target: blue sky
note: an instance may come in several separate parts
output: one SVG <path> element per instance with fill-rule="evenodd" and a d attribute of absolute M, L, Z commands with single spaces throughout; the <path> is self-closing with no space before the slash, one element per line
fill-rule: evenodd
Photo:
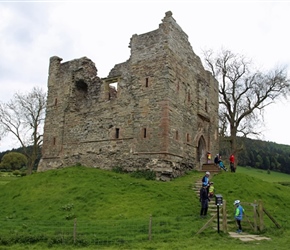
<path fill-rule="evenodd" d="M 290 66 L 290 56 L 289 51 L 290 37 L 288 33 L 290 21 L 290 1 L 284 1 L 157 1 L 99 1 L 0 1 L 0 93 L 0 101 L 5 102 L 12 98 L 15 92 L 28 92 L 35 86 L 41 87 L 46 91 L 47 85 L 49 57 L 56 55 L 66 61 L 86 56 L 94 61 L 98 70 L 98 77 L 106 77 L 115 64 L 126 61 L 130 55 L 129 42 L 133 34 L 141 34 L 157 29 L 168 10 L 172 11 L 174 18 L 188 36 L 193 50 L 197 55 L 202 56 L 202 50 L 207 49 L 217 50 L 223 47 L 251 58 L 258 68 L 268 70 L 280 65 Z M 290 145 L 290 138 L 289 133 L 285 133 L 288 129 L 285 113 L 290 109 L 290 99 L 271 106 L 266 109 L 262 140 L 266 140 Z M 19 146 L 11 137 L 0 141 L 0 151 Z"/>

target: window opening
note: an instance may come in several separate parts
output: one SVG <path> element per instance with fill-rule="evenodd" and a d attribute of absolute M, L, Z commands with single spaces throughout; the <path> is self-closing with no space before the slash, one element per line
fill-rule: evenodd
<path fill-rule="evenodd" d="M 187 132 L 186 137 L 186 141 L 189 142 L 189 138 L 190 140 L 189 135 Z"/>
<path fill-rule="evenodd" d="M 112 82 L 114 83 L 110 83 L 109 86 L 109 100 L 117 98 L 117 92 L 118 86 L 118 82 Z"/>
<path fill-rule="evenodd" d="M 175 139 L 178 140 L 179 139 L 179 135 L 177 130 L 175 133 Z"/>
<path fill-rule="evenodd" d="M 53 137 L 53 145 L 56 145 L 56 137 Z"/>
<path fill-rule="evenodd" d="M 149 78 L 147 77 L 145 81 L 145 87 L 148 87 L 149 85 Z"/>
<path fill-rule="evenodd" d="M 120 130 L 119 128 L 116 128 L 115 133 L 116 131 L 115 136 L 115 138 L 118 139 L 119 138 L 119 134 Z"/>
<path fill-rule="evenodd" d="M 147 132 L 146 128 L 143 128 L 143 138 L 147 138 Z"/>
<path fill-rule="evenodd" d="M 56 97 L 55 99 L 54 106 L 57 106 L 57 101 L 58 101 Z"/>
<path fill-rule="evenodd" d="M 82 92 L 87 93 L 88 89 L 88 87 L 85 81 L 81 79 L 77 81 L 76 82 L 76 87 L 78 91 Z"/>
<path fill-rule="evenodd" d="M 82 79 L 80 79 L 75 82 L 76 91 L 75 93 L 77 101 L 81 101 L 85 99 L 86 99 L 88 91 L 88 86 L 86 82 Z"/>

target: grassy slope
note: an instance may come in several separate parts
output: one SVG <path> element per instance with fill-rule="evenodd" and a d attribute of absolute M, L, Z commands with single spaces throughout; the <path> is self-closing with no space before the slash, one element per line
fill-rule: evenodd
<path fill-rule="evenodd" d="M 80 220 L 113 219 L 133 217 L 144 217 L 148 218 L 151 213 L 154 216 L 169 216 L 180 212 L 180 210 L 185 211 L 183 215 L 188 215 L 191 211 L 193 204 L 190 176 L 184 177 L 185 182 L 180 179 L 171 182 L 165 182 L 149 181 L 142 179 L 136 179 L 125 174 L 121 174 L 108 171 L 80 167 L 76 167 L 34 174 L 9 183 L 2 187 L 0 194 L 0 198 L 2 202 L 0 206 L 2 216 L 11 217 L 23 220 L 31 219 L 42 220 L 56 220 L 63 219 L 66 211 L 71 210 Z M 170 203 L 170 209 L 166 206 Z"/>
<path fill-rule="evenodd" d="M 265 181 L 272 182 L 277 182 L 275 183 L 282 182 L 290 182 L 290 175 L 282 173 L 272 171 L 271 170 L 269 174 L 267 170 L 265 170 L 257 169 L 249 167 L 238 167 L 237 170 L 238 173 L 242 173 L 261 179 Z"/>
<path fill-rule="evenodd" d="M 196 195 L 191 188 L 196 180 L 201 178 L 201 173 L 193 172 L 183 177 L 178 178 L 170 182 L 159 182 L 133 178 L 128 175 L 95 169 L 77 167 L 64 169 L 47 171 L 18 179 L 2 186 L 0 190 L 0 208 L 1 214 L 0 221 L 8 218 L 19 221 L 35 220 L 40 221 L 64 221 L 68 215 L 76 216 L 80 221 L 115 220 L 143 218 L 147 219 L 151 213 L 153 218 L 168 217 L 185 219 L 188 223 L 176 231 L 176 241 L 172 235 L 168 238 L 169 243 L 157 241 L 136 243 L 132 249 L 197 249 L 203 245 L 206 236 L 207 246 L 216 249 L 269 249 L 288 249 L 289 242 L 288 237 L 290 230 L 289 220 L 290 202 L 290 193 L 289 187 L 267 181 L 261 180 L 266 176 L 261 173 L 262 179 L 250 176 L 242 172 L 242 168 L 235 173 L 223 172 L 212 177 L 215 184 L 216 192 L 222 194 L 228 205 L 227 209 L 230 214 L 233 208 L 232 203 L 235 199 L 250 202 L 262 199 L 265 207 L 278 222 L 282 225 L 282 229 L 277 230 L 272 222 L 265 218 L 266 226 L 265 235 L 272 238 L 272 242 L 245 243 L 214 233 L 210 228 L 200 235 L 194 235 L 206 222 L 199 219 L 200 206 Z M 193 244 L 197 248 L 190 248 Z M 40 249 L 46 249 L 43 245 Z M 246 208 L 247 212 L 251 208 Z"/>

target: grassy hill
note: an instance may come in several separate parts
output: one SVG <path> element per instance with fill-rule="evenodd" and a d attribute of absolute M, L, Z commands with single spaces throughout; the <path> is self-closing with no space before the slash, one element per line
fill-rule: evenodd
<path fill-rule="evenodd" d="M 237 173 L 224 172 L 211 177 L 215 184 L 216 192 L 222 194 L 228 205 L 227 210 L 230 217 L 233 212 L 233 201 L 238 198 L 243 202 L 253 202 L 261 199 L 267 210 L 282 227 L 278 230 L 274 223 L 265 216 L 265 228 L 261 234 L 270 237 L 272 241 L 251 242 L 247 243 L 234 239 L 223 233 L 219 234 L 210 227 L 200 234 L 196 235 L 198 231 L 207 221 L 199 217 L 200 205 L 197 197 L 192 188 L 196 180 L 201 180 L 202 173 L 193 172 L 169 182 L 161 182 L 132 177 L 128 174 L 117 173 L 103 170 L 80 167 L 71 167 L 66 169 L 53 170 L 24 177 L 14 178 L 8 183 L 1 185 L 0 194 L 0 225 L 0 249 L 97 249 L 152 249 L 201 249 L 205 245 L 213 249 L 288 249 L 290 241 L 288 236 L 290 232 L 289 218 L 290 202 L 290 187 L 277 183 L 280 181 L 273 181 L 275 173 L 268 174 L 261 172 L 256 176 L 250 175 L 255 171 L 239 167 Z M 251 214 L 251 207 L 246 207 L 247 214 Z M 287 181 L 288 175 L 283 175 L 283 182 Z M 151 223 L 152 227 L 151 235 L 148 228 Z M 234 230 L 236 225 L 232 225 L 230 229 Z M 268 176 L 272 176 L 269 182 Z"/>

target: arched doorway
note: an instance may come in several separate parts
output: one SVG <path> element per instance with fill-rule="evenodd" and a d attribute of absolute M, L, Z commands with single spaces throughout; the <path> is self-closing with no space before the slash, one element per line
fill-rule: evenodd
<path fill-rule="evenodd" d="M 203 164 L 206 162 L 206 144 L 205 140 L 203 136 L 201 136 L 198 141 L 197 152 L 197 165 L 199 169 L 201 169 Z"/>

